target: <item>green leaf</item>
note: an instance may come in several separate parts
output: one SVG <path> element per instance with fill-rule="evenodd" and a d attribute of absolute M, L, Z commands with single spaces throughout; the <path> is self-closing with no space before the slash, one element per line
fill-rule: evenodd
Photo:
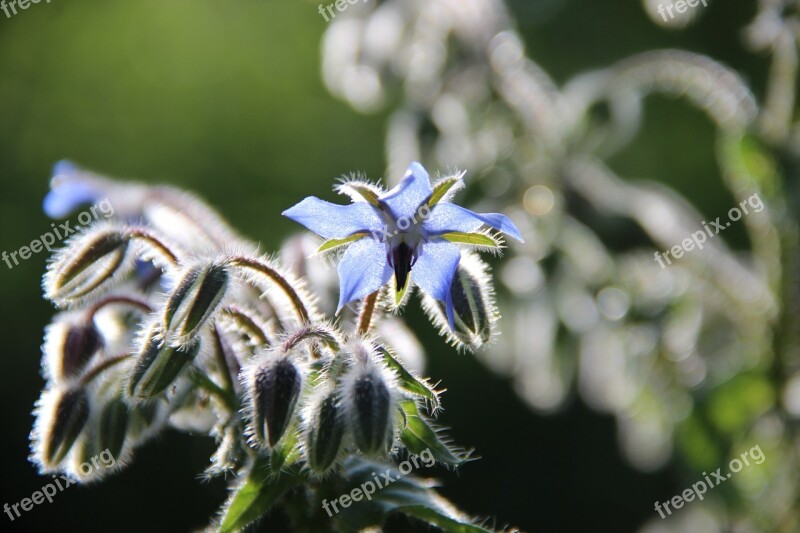
<path fill-rule="evenodd" d="M 296 421 L 292 423 L 281 440 L 273 450 L 270 457 L 271 461 L 271 467 L 273 472 L 279 472 L 287 464 L 291 464 L 297 461 L 299 457 L 299 450 L 297 449 L 298 435 L 299 430 Z"/>
<path fill-rule="evenodd" d="M 356 233 L 345 238 L 339 239 L 330 239 L 325 241 L 318 249 L 316 253 L 321 253 L 329 250 L 355 241 L 367 236 L 367 233 Z"/>
<path fill-rule="evenodd" d="M 427 203 L 429 207 L 432 207 L 439 203 L 444 196 L 455 186 L 461 183 L 461 179 L 464 173 L 458 173 L 456 175 L 444 178 L 435 184 L 434 189 Z"/>
<path fill-rule="evenodd" d="M 398 507 L 397 511 L 402 513 L 419 519 L 436 526 L 449 533 L 491 533 L 492 531 L 481 526 L 473 524 L 469 519 L 449 516 L 443 510 L 449 502 L 443 498 L 437 496 L 436 500 L 443 500 L 436 509 L 425 505 L 411 505 Z"/>
<path fill-rule="evenodd" d="M 400 381 L 399 382 L 400 387 L 411 394 L 425 398 L 431 402 L 433 409 L 438 409 L 440 406 L 438 395 L 429 385 L 413 376 L 394 356 L 388 348 L 379 345 L 378 350 L 382 356 L 388 368 L 394 371 L 397 375 Z"/>
<path fill-rule="evenodd" d="M 496 248 L 500 247 L 500 243 L 488 235 L 481 233 L 450 232 L 442 234 L 443 238 L 451 242 L 476 246 L 482 246 Z"/>
<path fill-rule="evenodd" d="M 300 477 L 287 472 L 282 472 L 277 475 L 270 475 L 269 457 L 258 457 L 244 481 L 230 498 L 228 503 L 218 533 L 230 533 L 241 530 L 264 515 L 286 492 L 304 480 Z"/>
<path fill-rule="evenodd" d="M 436 432 L 420 414 L 414 400 L 403 400 L 400 405 L 406 419 L 406 425 L 401 435 L 401 441 L 412 453 L 420 454 L 429 449 L 434 458 L 439 462 L 450 465 L 458 465 L 464 463 L 468 458 L 468 454 L 464 454 L 462 458 L 459 453 L 451 448 L 439 438 Z"/>
<path fill-rule="evenodd" d="M 344 530 L 358 529 L 382 525 L 389 513 L 402 513 L 433 525 L 446 532 L 459 533 L 492 533 L 492 530 L 476 525 L 471 517 L 460 511 L 450 502 L 433 490 L 431 481 L 409 475 L 403 475 L 395 468 L 354 457 L 345 464 L 345 476 L 349 487 L 364 487 L 367 481 L 372 482 L 375 471 L 386 471 L 394 481 L 375 491 L 369 500 L 360 500 L 338 514 L 335 519 L 344 523 Z"/>

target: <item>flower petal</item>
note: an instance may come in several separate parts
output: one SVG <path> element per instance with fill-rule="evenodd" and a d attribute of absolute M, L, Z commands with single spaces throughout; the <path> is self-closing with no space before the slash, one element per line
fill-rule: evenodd
<path fill-rule="evenodd" d="M 373 207 L 364 202 L 360 202 L 347 205 L 341 205 L 328 202 L 315 197 L 308 197 L 281 214 L 299 223 L 315 233 L 327 239 L 341 239 L 358 232 L 366 232 L 379 231 L 382 227 L 381 219 Z"/>
<path fill-rule="evenodd" d="M 349 246 L 338 266 L 338 273 L 340 281 L 340 296 L 337 313 L 349 302 L 360 299 L 377 290 L 389 281 L 393 272 L 387 261 L 386 252 L 386 245 L 373 238 L 362 238 Z"/>
<path fill-rule="evenodd" d="M 451 292 L 451 287 L 461 256 L 459 248 L 455 245 L 446 241 L 437 239 L 422 245 L 420 254 L 412 269 L 412 281 L 424 291 L 434 298 L 446 303 L 447 316 L 451 329 L 454 329 L 454 316 Z"/>
<path fill-rule="evenodd" d="M 69 161 L 60 161 L 54 165 L 51 183 L 51 190 L 44 198 L 43 209 L 47 216 L 57 219 L 64 218 L 81 205 L 90 204 L 99 199 L 101 193 L 93 186 L 78 179 L 75 175 L 78 171 L 77 167 Z"/>
<path fill-rule="evenodd" d="M 430 235 L 440 235 L 444 233 L 456 232 L 471 233 L 476 231 L 482 225 L 487 225 L 512 237 L 520 242 L 524 242 L 518 229 L 507 216 L 496 213 L 480 214 L 451 203 L 440 203 L 433 207 L 430 215 L 424 223 L 424 227 Z"/>
<path fill-rule="evenodd" d="M 428 173 L 420 163 L 413 162 L 398 185 L 380 197 L 381 201 L 388 205 L 396 219 L 403 217 L 410 219 L 414 217 L 422 204 L 433 192 Z"/>

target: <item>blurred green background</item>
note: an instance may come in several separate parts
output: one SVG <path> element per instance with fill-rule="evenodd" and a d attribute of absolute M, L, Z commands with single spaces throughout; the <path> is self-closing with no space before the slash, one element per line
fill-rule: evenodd
<path fill-rule="evenodd" d="M 2 180 L 0 250 L 12 252 L 47 231 L 51 223 L 40 211 L 52 163 L 65 157 L 106 175 L 172 184 L 199 192 L 244 234 L 273 251 L 296 227 L 279 212 L 310 193 L 331 199 L 333 178 L 357 170 L 377 179 L 384 174 L 384 116 L 361 116 L 327 93 L 320 79 L 319 41 L 326 24 L 312 1 L 112 0 L 101 2 L 55 0 L 35 5 L 9 19 L 0 13 L 0 174 Z M 530 531 L 632 531 L 652 517 L 654 500 L 677 493 L 685 486 L 666 469 L 649 475 L 632 470 L 619 455 L 613 418 L 594 414 L 576 398 L 559 415 L 544 417 L 529 412 L 504 381 L 493 376 L 475 360 L 446 346 L 413 303 L 405 314 L 426 345 L 429 356 L 428 375 L 445 386 L 443 424 L 448 425 L 456 442 L 475 448 L 482 460 L 467 464 L 459 473 L 435 472 L 444 482 L 443 493 L 467 511 Z M 680 47 L 711 55 L 737 69 L 761 91 L 767 63 L 743 51 L 739 31 L 756 10 L 750 2 L 715 2 L 695 27 L 680 33 L 667 32 L 649 21 L 639 3 L 628 0 L 519 0 L 509 3 L 532 56 L 560 82 L 583 70 L 603 66 L 636 52 L 663 47 Z M 214 448 L 210 440 L 172 432 L 141 448 L 132 467 L 100 486 L 71 488 L 12 522 L 1 516 L 3 531 L 182 531 L 202 527 L 224 499 L 224 482 L 201 483 L 198 478 Z M 40 281 L 47 257 L 40 253 L 12 270 L 0 263 L 4 347 L 0 364 L 3 427 L 2 501 L 15 504 L 47 482 L 27 460 L 32 408 L 44 381 L 39 374 L 40 343 L 53 308 L 41 298 Z M 610 164 L 622 174 L 657 179 L 679 190 L 707 215 L 724 213 L 734 202 L 722 186 L 712 154 L 713 129 L 700 114 L 663 97 L 648 100 L 643 134 Z M 733 246 L 745 242 L 739 227 L 723 235 Z M 283 532 L 283 518 L 276 514 L 263 523 Z M 402 520 L 392 523 L 396 531 L 407 528 Z"/>

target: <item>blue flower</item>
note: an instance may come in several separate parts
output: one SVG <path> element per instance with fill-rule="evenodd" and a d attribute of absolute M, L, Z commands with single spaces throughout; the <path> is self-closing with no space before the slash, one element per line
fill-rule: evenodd
<path fill-rule="evenodd" d="M 339 186 L 337 191 L 350 195 L 354 202 L 349 205 L 338 205 L 311 196 L 282 213 L 327 240 L 319 250 L 326 250 L 341 246 L 348 246 L 339 264 L 340 295 L 337 313 L 346 304 L 365 297 L 389 282 L 394 274 L 396 294 L 406 293 L 409 281 L 434 298 L 445 303 L 449 323 L 452 329 L 454 322 L 451 287 L 461 256 L 457 243 L 487 248 L 498 248 L 502 243 L 492 234 L 481 229 L 487 227 L 502 232 L 522 242 L 520 232 L 507 216 L 494 213 L 480 214 L 450 203 L 449 198 L 461 185 L 461 174 L 445 178 L 432 185 L 427 172 L 420 163 L 413 162 L 398 186 L 386 192 L 368 183 L 352 181 Z"/>
<path fill-rule="evenodd" d="M 44 212 L 51 218 L 57 219 L 64 218 L 75 210 L 79 206 L 93 203 L 100 198 L 101 193 L 97 187 L 79 178 L 81 170 L 69 161 L 63 160 L 55 164 L 53 170 L 53 176 L 51 180 L 51 191 L 46 195 L 43 205 Z"/>

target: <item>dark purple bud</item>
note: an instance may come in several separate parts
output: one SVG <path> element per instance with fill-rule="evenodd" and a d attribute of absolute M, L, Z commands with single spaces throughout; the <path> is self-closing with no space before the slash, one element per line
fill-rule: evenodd
<path fill-rule="evenodd" d="M 342 444 L 345 431 L 345 421 L 343 409 L 336 392 L 330 392 L 321 398 L 319 402 L 312 406 L 305 437 L 307 463 L 311 470 L 318 474 L 323 474 L 328 471 L 335 462 L 342 448 Z"/>
<path fill-rule="evenodd" d="M 260 444 L 268 443 L 270 447 L 274 447 L 283 435 L 293 415 L 302 387 L 302 376 L 297 367 L 287 358 L 282 358 L 275 361 L 271 361 L 256 370 L 253 376 L 251 393 L 253 426 L 254 434 Z"/>
<path fill-rule="evenodd" d="M 378 372 L 371 370 L 367 370 L 353 380 L 347 393 L 349 418 L 354 438 L 359 449 L 366 454 L 381 454 L 386 452 L 392 436 L 392 429 L 391 394 L 385 382 Z"/>

